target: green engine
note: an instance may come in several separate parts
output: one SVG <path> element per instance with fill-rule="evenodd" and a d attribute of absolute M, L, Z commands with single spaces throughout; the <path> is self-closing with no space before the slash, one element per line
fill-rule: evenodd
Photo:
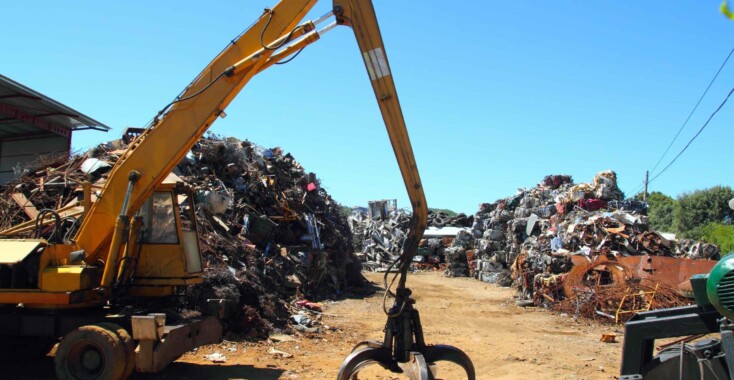
<path fill-rule="evenodd" d="M 700 307 L 706 304 L 710 304 L 715 307 L 717 311 L 730 320 L 734 320 L 734 255 L 729 255 L 718 262 L 708 275 L 699 276 L 695 276 L 691 280 L 696 296 L 696 300 Z M 697 289 L 705 280 L 705 285 L 707 300 L 699 299 L 701 291 Z"/>

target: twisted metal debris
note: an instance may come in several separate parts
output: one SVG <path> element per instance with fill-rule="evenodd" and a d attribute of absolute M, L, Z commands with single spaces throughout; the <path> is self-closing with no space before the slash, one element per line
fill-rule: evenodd
<path fill-rule="evenodd" d="M 506 286 L 514 285 L 518 288 L 519 304 L 545 305 L 571 314 L 594 318 L 613 316 L 617 320 L 630 317 L 623 311 L 634 306 L 629 299 L 635 299 L 633 295 L 645 294 L 650 300 L 643 305 L 651 308 L 677 306 L 686 302 L 681 294 L 690 274 L 683 269 L 704 271 L 714 263 L 693 260 L 685 265 L 665 260 L 719 259 L 719 248 L 712 244 L 682 240 L 678 242 L 666 234 L 650 230 L 647 222 L 646 203 L 624 198 L 616 183 L 616 174 L 612 171 L 597 173 L 592 183 L 575 184 L 569 175 L 548 175 L 533 189 L 520 189 L 516 195 L 488 204 L 482 204 L 475 215 L 472 232 L 476 239 L 476 278 Z M 666 266 L 675 270 L 665 271 Z"/>
<path fill-rule="evenodd" d="M 191 314 L 204 307 L 208 298 L 228 299 L 225 322 L 229 332 L 261 334 L 275 327 L 285 327 L 294 307 L 291 303 L 300 298 L 318 299 L 339 297 L 346 292 L 355 291 L 366 284 L 359 261 L 353 254 L 351 233 L 344 215 L 340 214 L 340 205 L 322 188 L 316 174 L 308 172 L 290 155 L 278 148 L 266 149 L 247 141 L 209 135 L 201 139 L 173 172 L 196 190 L 196 214 L 205 265 L 204 283 L 193 286 L 187 291 L 184 314 Z M 100 189 L 111 166 L 124 151 L 125 142 L 118 140 L 98 146 L 84 154 L 67 157 L 46 158 L 25 169 L 24 174 L 4 188 L 0 201 L 0 235 L 8 237 L 49 237 L 53 234 L 60 234 L 66 242 L 73 237 L 83 213 L 84 183 L 91 183 L 92 201 L 96 190 Z M 63 222 L 59 232 L 48 226 L 35 226 L 35 218 L 44 209 L 58 210 Z"/>

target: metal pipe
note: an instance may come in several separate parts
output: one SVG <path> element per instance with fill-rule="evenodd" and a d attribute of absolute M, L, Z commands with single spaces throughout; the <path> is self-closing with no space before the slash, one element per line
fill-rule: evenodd
<path fill-rule="evenodd" d="M 333 16 L 334 15 L 334 11 L 332 10 L 323 15 L 313 22 L 314 25 L 317 25 Z"/>
<path fill-rule="evenodd" d="M 243 59 L 237 62 L 225 70 L 227 76 L 233 76 L 252 66 L 263 54 L 267 50 L 272 49 L 272 47 L 281 45 L 283 43 L 288 39 L 295 39 L 305 35 L 311 32 L 315 29 L 315 23 L 308 21 L 298 27 L 291 33 L 287 33 L 270 43 L 267 47 L 268 49 L 264 47 L 260 49 Z"/>
<path fill-rule="evenodd" d="M 120 216 L 124 216 L 127 215 L 129 202 L 131 196 L 133 191 L 134 185 L 140 177 L 140 173 L 136 171 L 131 171 L 128 176 L 129 181 L 127 191 L 124 199 Z"/>
<path fill-rule="evenodd" d="M 117 219 L 115 224 L 111 242 L 102 276 L 101 285 L 108 288 L 111 285 L 117 274 L 117 265 L 119 253 L 124 240 L 127 237 L 125 232 L 129 225 L 128 207 L 135 183 L 136 183 L 142 174 L 134 170 L 129 173 L 128 178 L 129 182 L 127 191 L 123 203 L 121 212 Z"/>
<path fill-rule="evenodd" d="M 318 35 L 322 35 L 326 33 L 335 28 L 338 24 L 335 20 L 334 22 L 333 22 L 329 24 L 325 27 L 318 31 Z"/>

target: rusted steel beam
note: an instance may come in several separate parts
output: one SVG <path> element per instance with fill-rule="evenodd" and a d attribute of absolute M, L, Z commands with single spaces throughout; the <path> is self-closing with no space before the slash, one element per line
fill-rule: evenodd
<path fill-rule="evenodd" d="M 67 138 L 71 138 L 71 130 L 62 127 L 53 122 L 29 113 L 11 105 L 0 103 L 0 113 L 20 121 L 30 123 L 37 127 L 61 136 Z"/>

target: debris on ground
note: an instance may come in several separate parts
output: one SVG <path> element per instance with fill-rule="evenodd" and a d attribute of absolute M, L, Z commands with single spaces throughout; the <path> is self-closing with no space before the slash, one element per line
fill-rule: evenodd
<path fill-rule="evenodd" d="M 293 356 L 293 354 L 288 353 L 284 351 L 278 350 L 273 347 L 271 347 L 268 352 L 271 355 L 283 358 L 292 358 Z"/>
<path fill-rule="evenodd" d="M 210 361 L 213 363 L 224 363 L 227 361 L 227 357 L 218 352 L 213 352 L 215 353 L 209 354 L 204 356 L 205 359 Z"/>
<path fill-rule="evenodd" d="M 278 148 L 266 149 L 251 142 L 209 134 L 199 141 L 172 172 L 195 190 L 197 220 L 202 255 L 205 265 L 204 282 L 192 286 L 187 292 L 184 316 L 204 307 L 208 298 L 227 299 L 224 323 L 228 332 L 261 336 L 276 327 L 286 327 L 291 319 L 290 302 L 295 299 L 319 300 L 340 297 L 346 292 L 361 288 L 367 284 L 361 273 L 361 264 L 353 252 L 352 235 L 345 216 L 340 213 L 340 206 L 322 187 L 316 174 L 306 171 L 292 156 Z M 83 210 L 84 183 L 91 183 L 91 193 L 94 200 L 116 160 L 125 152 L 126 146 L 122 139 L 96 146 L 86 153 L 67 158 L 47 158 L 25 169 L 22 176 L 5 186 L 0 201 L 0 235 L 7 237 L 46 237 L 58 233 L 66 242 L 73 238 Z M 34 218 L 45 209 L 58 210 L 62 225 L 56 232 L 48 223 L 36 229 Z M 319 311 L 318 302 L 304 304 L 307 309 Z"/>

